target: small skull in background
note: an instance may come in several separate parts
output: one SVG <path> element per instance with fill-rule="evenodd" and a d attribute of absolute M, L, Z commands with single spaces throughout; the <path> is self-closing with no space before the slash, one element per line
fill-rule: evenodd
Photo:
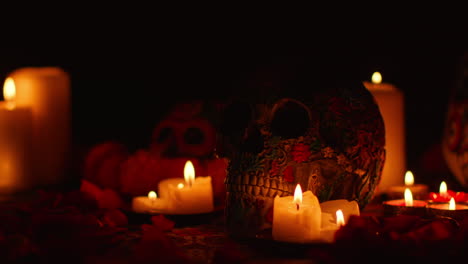
<path fill-rule="evenodd" d="M 383 120 L 377 105 L 372 96 L 359 81 L 351 81 L 331 78 L 322 72 L 307 72 L 307 68 L 292 68 L 273 67 L 249 80 L 245 85 L 245 90 L 240 87 L 236 94 L 227 102 L 220 120 L 218 155 L 228 158 L 229 162 L 227 170 L 226 183 L 227 193 L 225 215 L 228 232 L 234 236 L 245 237 L 254 236 L 263 230 L 271 228 L 273 199 L 277 195 L 281 196 L 292 195 L 297 184 L 301 184 L 303 191 L 310 190 L 319 198 L 320 202 L 336 199 L 356 200 L 362 209 L 369 202 L 380 179 L 385 159 L 385 133 Z"/>
<path fill-rule="evenodd" d="M 164 119 L 157 124 L 152 134 L 151 149 L 154 154 L 160 155 L 166 157 L 194 157 L 198 158 L 203 157 L 211 157 L 215 151 L 216 133 L 215 128 L 213 124 L 204 113 L 203 109 L 206 104 L 201 101 L 190 101 L 176 104 Z"/>
<path fill-rule="evenodd" d="M 149 151 L 156 163 L 159 164 L 157 172 L 159 178 L 184 178 L 183 171 L 186 160 L 190 160 L 194 163 L 195 171 L 195 176 L 211 176 L 215 206 L 224 206 L 224 202 L 226 191 L 224 183 L 226 172 L 227 161 L 223 158 L 219 158 L 215 155 L 216 139 L 216 130 L 214 120 L 210 117 L 213 113 L 214 104 L 207 100 L 188 100 L 190 101 L 177 102 L 163 119 L 157 123 L 152 133 L 152 138 Z"/>

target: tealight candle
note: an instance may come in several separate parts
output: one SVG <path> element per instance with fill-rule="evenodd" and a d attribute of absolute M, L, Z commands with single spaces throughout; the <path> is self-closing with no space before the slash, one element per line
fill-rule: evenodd
<path fill-rule="evenodd" d="M 321 232 L 321 208 L 317 197 L 310 191 L 303 192 L 299 184 L 295 188 L 294 196 L 287 196 L 283 197 L 277 196 L 274 199 L 273 215 L 272 236 L 274 240 L 279 241 L 297 243 L 303 243 L 315 241 L 320 241 Z"/>
<path fill-rule="evenodd" d="M 450 217 L 457 220 L 460 220 L 468 216 L 468 205 L 462 204 L 457 204 L 455 201 L 454 197 L 451 197 L 448 203 L 436 203 L 430 204 L 428 205 L 429 213 L 432 216 L 437 216 Z"/>
<path fill-rule="evenodd" d="M 160 181 L 158 188 L 161 198 L 167 200 L 168 206 L 166 210 L 167 214 L 198 214 L 211 212 L 214 210 L 213 191 L 210 176 L 202 177 L 195 177 L 195 172 L 193 164 L 189 159 L 184 168 L 184 180 L 177 178 L 170 178 Z"/>
<path fill-rule="evenodd" d="M 413 215 L 426 216 L 426 207 L 428 203 L 422 200 L 414 200 L 410 189 L 406 187 L 404 194 L 404 199 L 389 200 L 383 202 L 383 211 L 385 216 L 391 216 L 403 214 L 406 215 Z"/>
<path fill-rule="evenodd" d="M 150 191 L 147 196 L 142 196 L 134 197 L 132 200 L 132 209 L 134 212 L 141 213 L 155 213 L 162 210 L 166 209 L 167 205 L 167 203 L 165 200 L 158 198 L 156 192 L 152 191 Z"/>
<path fill-rule="evenodd" d="M 428 195 L 428 186 L 424 184 L 415 184 L 414 176 L 412 172 L 410 171 L 405 172 L 404 185 L 400 185 L 392 186 L 388 187 L 387 190 L 386 195 L 387 193 L 389 199 L 400 199 L 404 197 L 404 192 L 406 188 L 410 189 L 412 193 L 412 194 L 415 199 L 426 200 Z"/>
<path fill-rule="evenodd" d="M 442 181 L 439 188 L 439 192 L 438 193 L 434 192 L 430 192 L 429 195 L 429 199 L 431 203 L 445 203 L 449 202 L 451 198 L 454 198 L 454 201 L 458 203 L 468 203 L 468 193 L 462 192 L 456 192 L 452 190 L 448 190 L 447 184 L 443 181 Z"/>

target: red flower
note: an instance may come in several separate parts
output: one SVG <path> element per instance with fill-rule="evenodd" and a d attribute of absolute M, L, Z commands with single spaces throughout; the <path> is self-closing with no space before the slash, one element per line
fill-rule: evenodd
<path fill-rule="evenodd" d="M 270 176 L 273 176 L 278 175 L 279 169 L 280 169 L 279 164 L 277 160 L 273 160 L 271 163 L 271 167 L 269 171 Z"/>
<path fill-rule="evenodd" d="M 173 229 L 175 225 L 176 224 L 172 221 L 168 219 L 163 215 L 155 215 L 151 217 L 151 220 L 153 224 L 153 226 L 155 226 L 158 228 L 163 231 L 169 231 Z"/>
<path fill-rule="evenodd" d="M 293 168 L 292 166 L 288 166 L 283 172 L 283 179 L 287 182 L 294 182 Z"/>
<path fill-rule="evenodd" d="M 107 226 L 112 227 L 123 227 L 127 225 L 128 225 L 128 220 L 126 215 L 121 211 L 117 209 L 110 209 L 105 211 L 103 216 L 102 217 L 101 221 Z"/>
<path fill-rule="evenodd" d="M 291 154 L 293 158 L 293 160 L 299 163 L 302 162 L 307 161 L 309 157 L 311 154 L 309 146 L 302 143 L 297 143 L 299 144 L 294 145 L 292 149 Z"/>

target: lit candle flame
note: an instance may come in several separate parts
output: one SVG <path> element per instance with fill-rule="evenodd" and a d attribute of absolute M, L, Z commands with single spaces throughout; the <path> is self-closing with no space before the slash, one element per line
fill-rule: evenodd
<path fill-rule="evenodd" d="M 300 184 L 297 184 L 296 188 L 295 189 L 293 202 L 296 203 L 297 210 L 299 210 L 300 205 L 302 204 L 302 200 L 303 196 L 301 186 L 300 188 Z"/>
<path fill-rule="evenodd" d="M 372 82 L 372 83 L 376 84 L 380 84 L 382 81 L 382 75 L 378 72 L 374 72 L 371 78 Z"/>
<path fill-rule="evenodd" d="M 184 170 L 184 177 L 185 181 L 189 187 L 191 187 L 195 179 L 195 170 L 193 165 L 191 161 L 189 160 L 188 160 L 185 165 Z"/>
<path fill-rule="evenodd" d="M 152 191 L 151 190 L 148 194 L 148 198 L 151 200 L 155 200 L 157 197 L 157 196 L 156 192 Z"/>
<path fill-rule="evenodd" d="M 406 186 L 410 186 L 414 184 L 414 177 L 412 172 L 411 171 L 407 171 L 405 175 L 405 180 L 404 178 L 405 184 Z"/>
<path fill-rule="evenodd" d="M 336 222 L 338 226 L 344 226 L 345 224 L 344 217 L 343 213 L 341 209 L 340 209 L 336 211 Z"/>
<path fill-rule="evenodd" d="M 5 80 L 3 90 L 4 99 L 7 103 L 7 108 L 10 109 L 14 108 L 14 100 L 16 96 L 16 87 L 13 78 L 9 77 Z"/>
<path fill-rule="evenodd" d="M 446 185 L 445 181 L 442 181 L 440 185 L 439 192 L 441 196 L 446 196 L 447 194 L 447 183 Z"/>
<path fill-rule="evenodd" d="M 452 197 L 449 202 L 449 210 L 455 210 L 456 208 L 456 204 L 454 198 Z"/>
<path fill-rule="evenodd" d="M 408 188 L 406 188 L 404 193 L 405 205 L 408 206 L 413 206 L 413 198 L 411 190 Z"/>

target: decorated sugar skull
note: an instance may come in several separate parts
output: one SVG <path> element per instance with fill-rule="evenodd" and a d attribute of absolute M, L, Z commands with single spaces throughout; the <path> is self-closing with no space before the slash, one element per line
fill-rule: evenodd
<path fill-rule="evenodd" d="M 331 78 L 327 80 L 321 72 L 308 74 L 306 67 L 303 75 L 299 73 L 301 69 L 280 68 L 270 68 L 250 78 L 244 87 L 239 88 L 226 104 L 221 117 L 218 155 L 227 157 L 229 162 L 226 180 L 227 195 L 225 213 L 227 230 L 232 236 L 251 237 L 271 227 L 272 222 L 274 197 L 292 195 L 297 184 L 301 185 L 303 191 L 310 190 L 318 197 L 320 202 L 336 199 L 356 200 L 362 209 L 371 200 L 375 188 L 379 182 L 385 159 L 385 139 L 384 124 L 379 110 L 372 96 L 359 81 L 354 82 Z"/>

